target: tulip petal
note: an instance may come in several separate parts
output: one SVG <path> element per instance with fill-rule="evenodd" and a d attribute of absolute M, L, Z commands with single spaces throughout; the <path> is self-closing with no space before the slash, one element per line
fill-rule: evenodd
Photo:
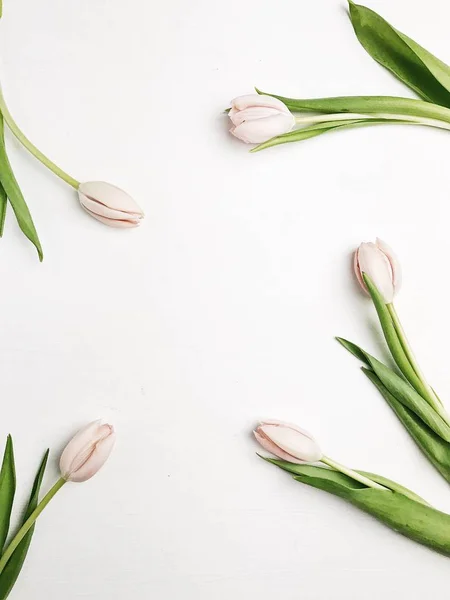
<path fill-rule="evenodd" d="M 232 109 L 243 110 L 249 107 L 263 107 L 274 108 L 285 113 L 291 113 L 283 102 L 271 96 L 262 94 L 249 94 L 247 95 L 239 96 L 231 101 L 231 105 Z"/>
<path fill-rule="evenodd" d="M 85 481 L 94 475 L 107 459 L 112 449 L 115 439 L 114 429 L 109 425 L 100 423 L 102 421 L 94 421 L 86 426 L 77 433 L 68 444 L 61 455 L 60 462 L 60 468 L 63 479 L 78 482 Z"/>
<path fill-rule="evenodd" d="M 295 123 L 293 115 L 280 113 L 264 119 L 259 119 L 252 121 L 247 121 L 231 129 L 230 132 L 236 137 L 247 143 L 261 143 L 275 136 L 291 131 Z"/>
<path fill-rule="evenodd" d="M 118 228 L 131 228 L 138 227 L 143 219 L 134 219 L 136 220 L 128 219 L 113 219 L 101 216 L 89 210 L 86 206 L 82 205 L 83 209 L 91 216 L 102 223 L 111 227 Z"/>
<path fill-rule="evenodd" d="M 362 244 L 359 249 L 358 256 L 359 268 L 361 273 L 367 273 L 382 296 L 387 304 L 392 303 L 394 296 L 394 287 L 392 277 L 392 271 L 390 263 L 386 255 L 374 244 L 369 242 Z"/>
<path fill-rule="evenodd" d="M 103 217 L 111 219 L 126 220 L 139 220 L 142 218 L 140 214 L 136 212 L 127 212 L 116 209 L 111 208 L 100 202 L 82 194 L 80 194 L 80 200 L 81 204 L 91 212 Z"/>
<path fill-rule="evenodd" d="M 122 212 L 136 214 L 143 214 L 142 211 L 135 201 L 123 190 L 109 183 L 101 181 L 93 181 L 80 184 L 78 191 L 83 195 L 102 204 L 108 208 L 118 210 Z"/>
<path fill-rule="evenodd" d="M 391 247 L 386 243 L 379 238 L 376 238 L 376 244 L 381 251 L 385 254 L 389 261 L 391 267 L 393 279 L 393 283 L 395 292 L 396 292 L 400 289 L 402 281 L 402 271 L 400 263 L 397 257 Z"/>
<path fill-rule="evenodd" d="M 307 435 L 301 434 L 300 436 L 298 431 L 282 425 L 269 425 L 263 424 L 258 431 L 263 433 L 281 450 L 294 457 L 305 462 L 314 462 L 318 461 L 322 458 L 322 454 L 314 440 Z"/>
<path fill-rule="evenodd" d="M 261 431 L 255 430 L 253 432 L 254 436 L 260 445 L 267 451 L 281 459 L 298 464 L 303 464 L 304 462 L 291 455 L 284 451 L 280 448 L 273 442 Z"/>
<path fill-rule="evenodd" d="M 230 119 L 235 126 L 239 125 L 246 121 L 248 121 L 260 119 L 264 119 L 268 117 L 279 115 L 280 111 L 277 109 L 265 107 L 250 107 L 242 110 L 231 109 L 228 115 Z"/>
<path fill-rule="evenodd" d="M 355 275 L 361 287 L 365 293 L 369 295 L 369 293 L 362 276 L 359 261 L 359 248 L 355 251 L 354 256 L 354 263 L 353 263 Z"/>
<path fill-rule="evenodd" d="M 70 477 L 70 481 L 78 483 L 79 482 L 83 482 L 89 479 L 97 473 L 107 460 L 115 444 L 115 434 L 112 432 L 103 440 L 96 444 L 88 458 L 83 465 L 74 472 Z"/>

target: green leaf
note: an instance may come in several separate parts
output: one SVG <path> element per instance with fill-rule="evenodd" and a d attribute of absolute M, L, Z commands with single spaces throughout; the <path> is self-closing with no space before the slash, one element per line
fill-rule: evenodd
<path fill-rule="evenodd" d="M 366 7 L 350 2 L 350 18 L 358 39 L 366 50 L 374 59 L 393 73 L 403 82 L 428 101 L 445 106 L 450 106 L 450 67 L 438 59 L 411 39 L 394 28 L 378 14 Z"/>
<path fill-rule="evenodd" d="M 340 497 L 373 516 L 389 527 L 411 539 L 446 555 L 450 556 L 450 516 L 433 508 L 420 499 L 416 500 L 413 492 L 387 479 L 375 476 L 384 486 L 387 482 L 391 490 L 381 490 L 370 488 L 362 488 L 348 485 L 347 481 L 330 474 L 329 469 L 307 465 L 295 465 L 296 473 L 293 478 L 297 481 L 328 492 Z"/>
<path fill-rule="evenodd" d="M 7 208 L 7 195 L 3 187 L 0 182 L 0 237 L 3 237 L 4 226 Z M 4 146 L 5 145 L 4 138 L 4 132 L 2 127 L 0 139 L 0 144 Z M 1 16 L 1 0 L 0 1 L 0 18 Z M 0 117 L 1 119 L 1 114 Z"/>
<path fill-rule="evenodd" d="M 5 568 L 0 576 L 0 600 L 5 600 L 10 593 L 19 575 L 27 555 L 28 551 L 34 531 L 35 526 L 33 525 L 12 555 Z M 27 520 L 38 504 L 40 490 L 48 459 L 49 451 L 47 449 L 36 475 L 30 496 L 28 505 L 23 517 L 22 524 Z"/>
<path fill-rule="evenodd" d="M 5 191 L 3 187 L 0 182 L 0 237 L 2 237 L 3 236 L 4 226 L 7 208 L 7 196 Z"/>
<path fill-rule="evenodd" d="M 398 492 L 406 496 L 415 501 L 419 502 L 428 506 L 430 506 L 428 502 L 412 491 L 405 487 L 389 479 L 379 475 L 364 471 L 358 470 L 357 472 L 382 485 L 389 488 L 393 491 Z"/>
<path fill-rule="evenodd" d="M 4 128 L 3 119 L 0 114 L 0 182 L 7 195 L 17 219 L 20 228 L 25 235 L 35 246 L 38 252 L 39 258 L 42 262 L 43 258 L 43 254 L 39 239 L 29 210 L 13 172 L 6 152 L 6 148 L 4 142 L 2 144 Z"/>
<path fill-rule="evenodd" d="M 277 466 L 282 469 L 294 475 L 307 475 L 314 476 L 318 473 L 317 469 L 320 469 L 320 477 L 334 482 L 340 485 L 348 487 L 350 489 L 367 489 L 367 486 L 360 482 L 353 479 L 349 476 L 342 473 L 334 469 L 305 464 L 295 464 L 287 461 L 260 456 L 266 461 Z M 379 475 L 368 472 L 358 470 L 357 472 L 382 485 L 390 489 L 401 493 L 416 501 L 426 504 L 429 504 L 419 496 L 407 488 L 393 481 Z"/>
<path fill-rule="evenodd" d="M 294 130 L 290 132 L 272 138 L 258 145 L 249 152 L 253 153 L 275 146 L 283 144 L 306 140 L 331 131 L 351 128 L 363 125 L 394 124 L 401 124 L 405 122 L 394 119 L 378 119 L 372 118 L 366 119 L 362 118 L 360 119 L 349 119 L 343 122 L 335 121 L 328 121 Z"/>
<path fill-rule="evenodd" d="M 368 355 L 370 364 L 373 370 L 391 394 L 405 406 L 415 413 L 430 428 L 445 441 L 450 442 L 450 427 L 447 423 L 410 384 L 406 382 L 389 368 L 375 358 Z"/>
<path fill-rule="evenodd" d="M 293 112 L 344 113 L 373 114 L 373 113 L 392 114 L 407 116 L 414 116 L 442 120 L 450 123 L 450 109 L 440 105 L 421 100 L 390 96 L 347 96 L 311 99 L 295 99 L 261 91 L 255 87 L 257 93 L 271 96 L 280 100 Z"/>
<path fill-rule="evenodd" d="M 364 351 L 359 347 L 355 344 L 345 339 L 340 337 L 336 337 L 336 340 L 345 348 L 352 354 L 357 358 L 363 362 L 368 366 L 370 366 L 370 362 L 368 360 Z"/>
<path fill-rule="evenodd" d="M 286 461 L 258 455 L 265 461 L 275 465 L 284 470 L 294 475 L 307 475 L 314 476 L 319 468 L 315 466 L 306 464 L 296 464 Z M 329 468 L 324 468 L 320 467 L 320 473 L 322 478 L 327 479 L 343 486 L 353 489 L 366 489 L 367 486 L 336 470 Z"/>
<path fill-rule="evenodd" d="M 373 516 L 392 529 L 415 541 L 446 555 L 450 557 L 450 516 L 410 497 L 395 491 L 385 491 L 371 488 L 361 489 L 350 489 L 318 476 L 296 475 L 295 480 L 328 492 L 340 497 Z"/>
<path fill-rule="evenodd" d="M 327 132 L 344 127 L 343 123 L 331 122 L 325 122 L 306 127 L 300 128 L 282 135 L 274 137 L 258 145 L 250 151 L 252 153 L 260 151 L 273 146 L 300 141 L 301 141 L 315 137 Z M 358 123 L 361 121 L 355 120 L 350 122 L 350 124 Z"/>
<path fill-rule="evenodd" d="M 396 399 L 387 389 L 373 371 L 363 368 L 362 370 L 377 388 L 393 410 L 420 449 L 446 480 L 450 483 L 450 444 L 444 440 L 433 431 L 413 412 Z"/>
<path fill-rule="evenodd" d="M 12 437 L 8 435 L 1 468 L 0 473 L 0 554 L 4 546 L 9 530 L 11 513 L 13 504 L 16 486 L 15 467 L 14 455 Z"/>
<path fill-rule="evenodd" d="M 411 385 L 389 368 L 371 355 L 355 345 L 351 343 L 351 347 L 357 351 L 350 350 L 353 354 L 359 358 L 359 353 L 363 354 L 365 358 L 364 362 L 368 364 L 391 394 L 402 404 L 408 408 L 413 412 L 440 437 L 446 441 L 450 441 L 450 427 L 447 423 Z M 349 349 L 345 344 L 342 345 Z"/>

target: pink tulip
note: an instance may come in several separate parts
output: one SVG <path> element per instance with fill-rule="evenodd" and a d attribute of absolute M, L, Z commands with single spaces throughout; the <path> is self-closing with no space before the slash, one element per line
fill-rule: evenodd
<path fill-rule="evenodd" d="M 272 420 L 261 422 L 253 433 L 256 439 L 264 449 L 281 459 L 294 463 L 299 464 L 307 462 L 317 462 L 321 460 L 323 455 L 318 445 L 312 436 L 304 430 L 294 425 Z"/>
<path fill-rule="evenodd" d="M 60 469 L 63 480 L 74 482 L 83 482 L 95 475 L 107 460 L 113 448 L 115 441 L 115 433 L 113 427 L 107 424 L 102 424 L 101 421 L 95 421 L 86 426 L 77 433 L 68 444 L 61 455 L 60 462 Z"/>
<path fill-rule="evenodd" d="M 295 119 L 284 103 L 277 99 L 266 95 L 251 94 L 235 98 L 231 103 L 231 109 L 229 112 L 229 117 L 233 125 L 230 130 L 234 136 L 247 143 L 255 144 L 264 142 L 271 138 L 291 131 L 295 124 Z"/>
<path fill-rule="evenodd" d="M 392 303 L 393 299 L 401 284 L 401 266 L 391 248 L 381 240 L 377 238 L 375 243 L 362 243 L 356 251 L 354 257 L 354 268 L 356 276 L 361 286 L 366 292 L 368 291 L 362 276 L 363 272 L 368 275 L 382 296 L 387 304 Z"/>
<path fill-rule="evenodd" d="M 96 219 L 109 226 L 119 228 L 129 228 L 139 226 L 141 221 L 144 217 L 144 213 L 134 200 L 125 192 L 119 188 L 106 182 L 96 181 L 91 182 L 81 183 L 78 189 L 79 199 L 82 206 L 88 213 Z"/>

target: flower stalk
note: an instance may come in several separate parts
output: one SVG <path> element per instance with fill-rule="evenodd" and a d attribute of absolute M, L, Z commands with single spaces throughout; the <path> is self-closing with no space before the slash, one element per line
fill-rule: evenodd
<path fill-rule="evenodd" d="M 9 110 L 4 98 L 3 92 L 0 87 L 0 111 L 10 130 L 25 148 L 45 166 L 60 178 L 72 187 L 77 190 L 80 184 L 81 183 L 64 171 L 46 156 L 28 139 L 18 126 Z"/>
<path fill-rule="evenodd" d="M 54 497 L 57 493 L 65 484 L 67 480 L 60 478 L 44 497 L 19 530 L 5 550 L 0 559 L 0 576 L 11 557 L 28 532 L 33 526 L 36 520 Z"/>
<path fill-rule="evenodd" d="M 437 395 L 426 379 L 419 365 L 412 349 L 393 303 L 391 303 L 386 305 L 392 320 L 393 324 L 405 354 L 417 376 L 425 388 L 427 395 L 430 399 L 435 407 L 441 406 L 442 402 Z"/>
<path fill-rule="evenodd" d="M 392 123 L 418 125 L 428 126 L 445 130 L 450 130 L 450 120 L 426 118 L 426 117 L 383 112 L 384 113 L 341 113 L 332 113 L 320 114 L 304 117 L 295 117 L 295 123 L 301 126 L 310 125 L 318 123 L 328 123 L 339 122 L 344 123 L 358 121 L 362 123 L 367 122 L 369 125 L 371 121 L 376 121 L 381 123 Z"/>
<path fill-rule="evenodd" d="M 351 469 L 350 469 L 326 456 L 323 456 L 320 462 L 343 474 L 360 483 L 370 488 L 382 490 L 388 490 L 385 486 L 381 485 L 360 473 Z"/>

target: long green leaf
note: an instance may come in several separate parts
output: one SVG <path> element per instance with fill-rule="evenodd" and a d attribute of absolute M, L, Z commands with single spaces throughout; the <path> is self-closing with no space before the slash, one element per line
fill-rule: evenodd
<path fill-rule="evenodd" d="M 4 225 L 6 216 L 7 206 L 7 195 L 3 187 L 0 182 L 0 237 L 3 237 Z M 5 142 L 4 141 L 4 132 L 2 127 L 0 139 L 0 144 L 4 146 Z M 0 1 L 0 18 L 1 16 L 1 0 Z"/>
<path fill-rule="evenodd" d="M 33 525 L 15 551 L 12 555 L 5 568 L 0 576 L 0 600 L 6 600 L 12 589 L 19 575 L 27 555 L 28 551 L 34 531 L 35 526 Z M 37 473 L 34 482 L 30 496 L 28 505 L 23 517 L 22 524 L 25 522 L 37 506 L 39 498 L 39 493 L 44 475 L 48 459 L 49 451 L 48 449 L 44 456 Z"/>
<path fill-rule="evenodd" d="M 297 481 L 328 492 L 340 497 L 375 517 L 389 527 L 415 541 L 446 555 L 450 557 L 450 516 L 429 506 L 421 499 L 415 499 L 414 493 L 397 484 L 385 478 L 373 476 L 389 486 L 390 490 L 381 490 L 350 485 L 347 481 L 329 474 L 329 469 L 308 465 L 296 465 L 297 474 L 293 477 Z M 284 469 L 285 467 L 275 462 L 279 466 Z"/>
<path fill-rule="evenodd" d="M 450 442 L 450 426 L 422 396 L 405 380 L 377 359 L 354 344 L 338 338 L 341 344 L 353 354 L 359 358 L 359 352 L 365 356 L 364 362 L 369 364 L 371 368 L 379 378 L 387 389 L 396 399 L 413 412 L 429 427 L 439 436 L 444 440 Z M 358 353 L 352 349 L 356 348 Z"/>
<path fill-rule="evenodd" d="M 354 3 L 350 1 L 350 18 L 358 39 L 366 50 L 374 59 L 393 73 L 403 82 L 428 101 L 445 106 L 450 106 L 450 67 L 438 59 L 407 36 L 401 33 L 394 28 L 377 13 L 368 8 Z"/>
<path fill-rule="evenodd" d="M 252 153 L 256 152 L 278 145 L 306 140 L 323 134 L 333 130 L 344 128 L 356 124 L 361 123 L 361 120 L 353 120 L 345 123 L 345 124 L 337 122 L 326 122 L 313 125 L 308 127 L 304 127 L 272 138 L 267 141 L 260 144 L 251 150 Z"/>
<path fill-rule="evenodd" d="M 0 117 L 0 181 L 8 197 L 20 228 L 25 235 L 36 247 L 40 260 L 43 261 L 43 253 L 41 245 L 29 210 L 13 172 L 6 151 L 5 143 L 1 143 L 3 139 L 4 124 L 1 114 Z"/>
<path fill-rule="evenodd" d="M 343 122 L 330 121 L 317 124 L 308 127 L 304 127 L 272 138 L 258 145 L 249 152 L 254 153 L 278 145 L 306 140 L 332 131 L 353 128 L 364 125 L 369 126 L 383 124 L 404 124 L 407 122 L 397 119 L 378 119 L 372 118 L 366 119 L 363 118 L 359 119 L 349 119 Z"/>
<path fill-rule="evenodd" d="M 440 105 L 427 102 L 422 100 L 390 96 L 348 96 L 308 99 L 296 99 L 262 91 L 255 87 L 257 93 L 271 96 L 280 100 L 293 112 L 344 113 L 372 114 L 376 113 L 421 117 L 442 120 L 450 123 L 450 109 Z"/>
<path fill-rule="evenodd" d="M 4 236 L 3 235 L 5 221 L 7 208 L 7 196 L 5 191 L 3 187 L 0 182 L 0 237 Z"/>
<path fill-rule="evenodd" d="M 450 483 L 450 444 L 442 439 L 433 431 L 413 412 L 396 399 L 387 389 L 373 371 L 363 368 L 362 370 L 377 388 L 388 403 L 418 446 L 445 479 Z"/>
<path fill-rule="evenodd" d="M 275 465 L 284 470 L 294 475 L 307 475 L 314 476 L 317 472 L 317 468 L 321 469 L 320 474 L 321 478 L 330 480 L 340 485 L 346 486 L 350 489 L 367 489 L 367 486 L 362 483 L 351 478 L 351 477 L 331 468 L 324 468 L 306 464 L 295 464 L 282 460 L 261 456 L 265 461 Z M 358 470 L 357 472 L 382 485 L 394 491 L 399 492 L 407 496 L 416 501 L 426 504 L 428 504 L 425 500 L 407 488 L 391 480 L 379 475 L 364 471 Z"/>
<path fill-rule="evenodd" d="M 2 467 L 0 471 L 0 554 L 4 546 L 9 531 L 10 521 L 16 487 L 15 466 L 12 437 L 8 435 L 2 463 Z"/>

